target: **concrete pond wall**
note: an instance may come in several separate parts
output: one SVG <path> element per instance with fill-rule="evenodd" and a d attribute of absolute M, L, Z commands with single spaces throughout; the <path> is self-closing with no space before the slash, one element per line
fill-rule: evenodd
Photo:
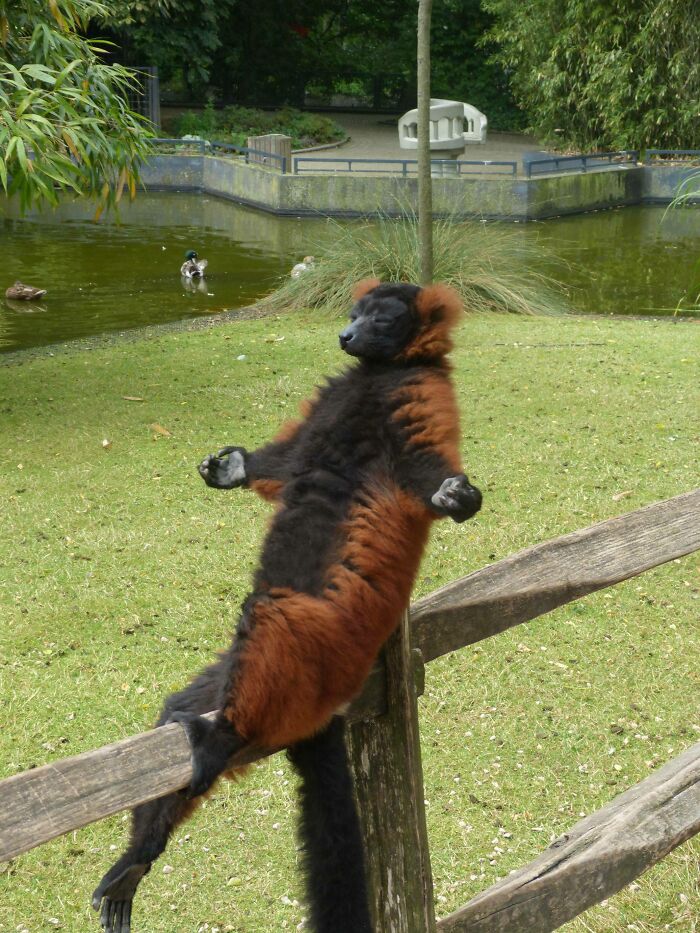
<path fill-rule="evenodd" d="M 417 178 L 396 175 L 342 174 L 284 174 L 264 166 L 248 164 L 240 160 L 204 155 L 157 154 L 144 165 L 142 175 L 144 188 L 155 190 L 195 190 L 275 213 L 299 216 L 370 216 L 378 214 L 397 215 L 417 207 Z M 683 180 L 700 169 L 655 164 L 642 166 L 623 165 L 572 173 L 538 176 L 533 178 L 464 175 L 457 178 L 433 178 L 433 210 L 438 215 L 526 221 L 641 203 L 668 203 L 674 196 Z"/>

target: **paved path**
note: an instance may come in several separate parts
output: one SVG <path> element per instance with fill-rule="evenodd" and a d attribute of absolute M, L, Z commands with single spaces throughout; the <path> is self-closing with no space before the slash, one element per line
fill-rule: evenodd
<path fill-rule="evenodd" d="M 323 153 L 308 153 L 318 158 L 325 153 L 329 158 L 340 157 L 388 159 L 416 159 L 415 151 L 401 149 L 399 145 L 398 128 L 398 116 L 382 114 L 336 113 L 329 116 L 346 129 L 351 140 L 335 149 L 328 149 Z M 471 160 L 517 161 L 521 172 L 523 154 L 544 151 L 535 138 L 529 135 L 488 131 L 486 144 L 469 144 L 460 159 Z"/>

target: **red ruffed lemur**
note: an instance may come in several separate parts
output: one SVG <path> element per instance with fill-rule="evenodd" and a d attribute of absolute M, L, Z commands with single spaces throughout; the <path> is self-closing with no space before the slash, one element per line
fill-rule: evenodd
<path fill-rule="evenodd" d="M 185 727 L 192 749 L 193 771 L 190 787 L 136 807 L 129 847 L 103 878 L 92 897 L 105 932 L 129 933 L 135 888 L 167 844 L 168 837 L 220 775 L 232 776 L 228 761 L 246 743 L 265 749 L 284 747 L 300 778 L 300 829 L 311 929 L 316 933 L 371 933 L 360 832 L 344 741 L 343 709 L 360 691 L 380 649 L 407 605 L 432 520 L 443 515 L 462 523 L 480 509 L 481 495 L 460 469 L 458 414 L 446 359 L 461 305 L 456 293 L 442 285 L 383 284 L 370 279 L 357 285 L 349 324 L 339 335 L 341 349 L 360 361 L 341 375 L 331 378 L 303 408 L 303 420 L 285 425 L 274 441 L 253 452 L 233 445 L 205 458 L 198 469 L 207 485 L 221 490 L 246 486 L 277 503 L 250 595 L 246 598 L 231 648 L 186 687 L 168 698 L 157 725 L 177 721 Z M 219 710 L 214 720 L 201 717 L 209 710 Z"/>

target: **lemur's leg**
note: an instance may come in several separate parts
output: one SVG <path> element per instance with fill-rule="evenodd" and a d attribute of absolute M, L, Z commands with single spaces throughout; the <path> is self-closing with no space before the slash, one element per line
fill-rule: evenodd
<path fill-rule="evenodd" d="M 195 807 L 195 803 L 181 794 L 175 793 L 146 803 L 135 808 L 132 815 L 132 828 L 130 844 L 126 851 L 105 875 L 93 893 L 92 905 L 95 910 L 101 910 L 101 927 L 108 933 L 130 933 L 132 905 L 137 888 L 143 876 L 149 872 L 152 864 L 164 850 L 170 835 L 176 826 L 190 814 Z"/>
<path fill-rule="evenodd" d="M 366 884 L 362 840 L 344 739 L 344 720 L 336 716 L 322 732 L 289 748 L 288 757 L 302 778 L 299 793 L 301 809 L 299 831 L 311 918 L 311 929 L 316 933 L 372 933 Z"/>
<path fill-rule="evenodd" d="M 93 894 L 92 903 L 95 910 L 101 910 L 101 924 L 106 933 L 130 933 L 132 904 L 138 885 L 153 863 L 163 852 L 174 829 L 193 812 L 197 805 L 189 791 L 176 792 L 138 806 L 133 810 L 131 836 L 129 847 L 105 875 Z M 220 706 L 222 689 L 228 678 L 229 664 L 223 656 L 220 661 L 205 670 L 186 688 L 168 698 L 156 726 L 161 726 L 173 720 L 173 710 L 196 715 L 203 714 Z"/>

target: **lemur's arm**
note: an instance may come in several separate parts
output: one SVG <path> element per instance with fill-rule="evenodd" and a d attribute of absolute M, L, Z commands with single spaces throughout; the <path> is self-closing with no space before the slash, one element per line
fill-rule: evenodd
<path fill-rule="evenodd" d="M 452 388 L 447 378 L 439 373 L 425 374 L 402 387 L 394 396 L 395 407 L 391 420 L 398 449 L 397 464 L 397 479 L 400 485 L 414 493 L 430 511 L 440 516 L 451 516 L 455 522 L 462 522 L 474 515 L 481 507 L 481 494 L 462 471 L 458 448 L 459 430 L 458 414 Z"/>
<path fill-rule="evenodd" d="M 465 521 L 479 511 L 482 499 L 481 492 L 469 482 L 468 476 L 458 470 L 436 451 L 429 448 L 420 448 L 412 451 L 407 450 L 399 460 L 397 476 L 400 485 L 414 493 L 430 511 L 440 516 L 448 516 L 458 523 Z"/>
<path fill-rule="evenodd" d="M 206 484 L 214 488 L 227 489 L 242 487 L 249 487 L 265 498 L 272 500 L 277 499 L 282 488 L 291 475 L 291 466 L 295 447 L 303 421 L 287 422 L 272 441 L 254 451 L 247 451 L 244 447 L 233 446 L 223 447 L 216 455 L 210 454 L 198 465 L 199 472 Z"/>

